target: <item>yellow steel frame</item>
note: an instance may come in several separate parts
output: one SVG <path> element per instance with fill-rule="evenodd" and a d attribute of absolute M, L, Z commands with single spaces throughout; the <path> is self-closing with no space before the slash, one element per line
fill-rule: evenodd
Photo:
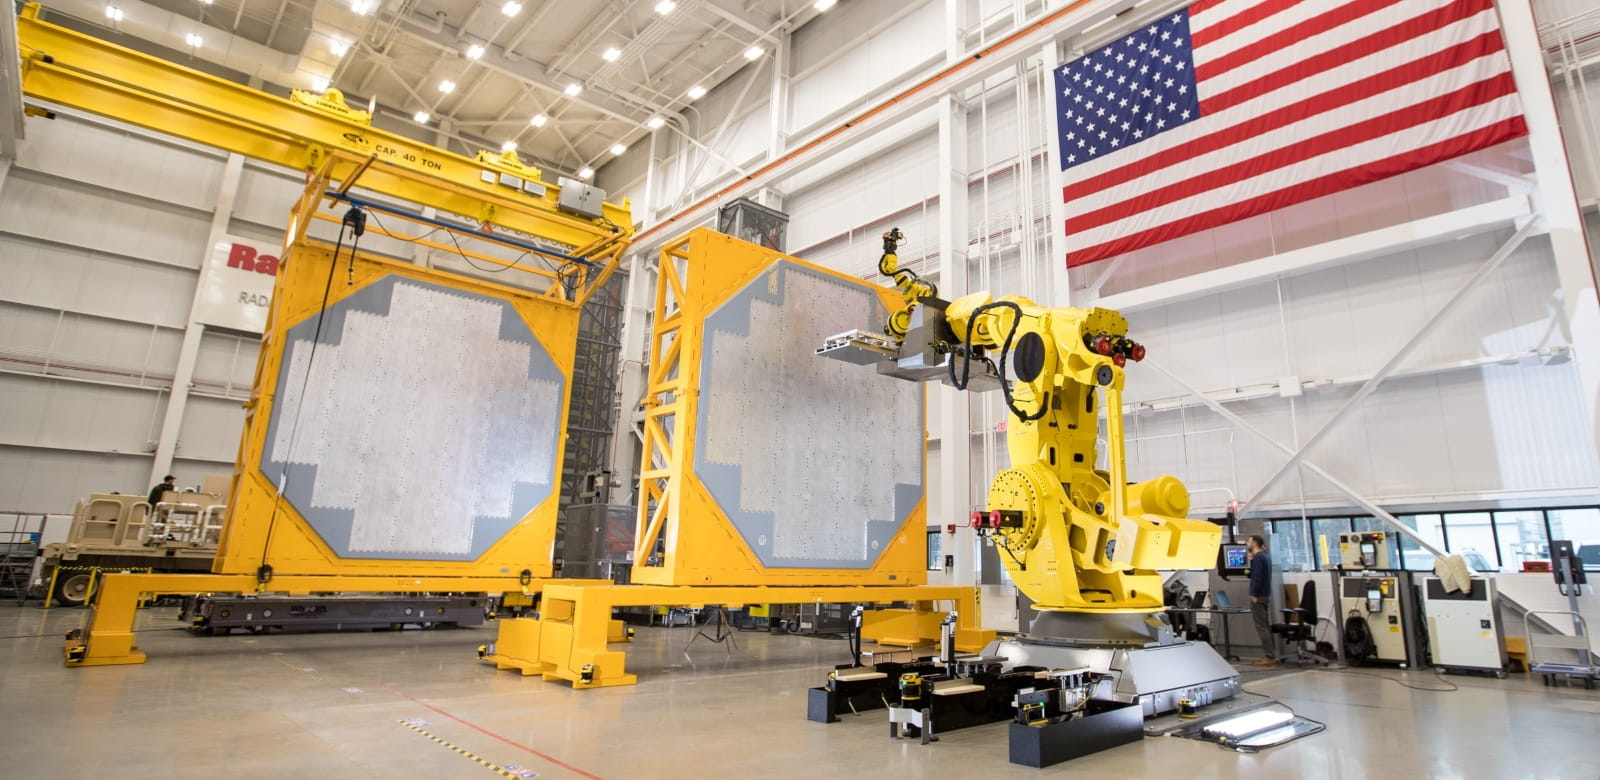
<path fill-rule="evenodd" d="M 654 310 L 651 362 L 644 402 L 643 449 L 632 580 L 637 583 L 659 585 L 916 585 L 925 583 L 925 502 L 919 503 L 873 565 L 868 569 L 774 568 L 762 565 L 693 470 L 705 317 L 779 259 L 856 284 L 859 280 L 781 253 L 702 228 L 666 244 L 661 250 Z M 876 288 L 887 310 L 894 311 L 905 306 L 892 289 Z M 650 563 L 659 541 L 665 544 L 658 566 Z M 922 435 L 900 430 L 896 435 Z"/>
<path fill-rule="evenodd" d="M 487 227 L 580 247 L 607 236 L 633 232 L 629 204 L 604 204 L 601 219 L 588 219 L 558 210 L 559 185 L 540 182 L 540 172 L 503 156 L 466 157 L 370 126 L 370 116 L 347 108 L 335 91 L 319 97 L 301 93 L 287 100 L 38 20 L 39 4 L 26 4 L 18 20 L 23 92 L 30 99 L 79 108 L 140 126 L 290 168 L 313 172 L 337 152 L 347 152 L 333 168 L 333 179 L 347 180 L 363 159 L 374 156 L 381 163 L 362 175 L 362 186 L 371 191 L 466 217 Z M 530 192 L 501 183 L 520 180 L 541 184 L 544 192 Z"/>
<path fill-rule="evenodd" d="M 934 601 L 953 601 L 958 615 L 956 648 L 974 653 L 996 638 L 994 632 L 978 629 L 977 589 L 969 587 L 912 586 L 822 586 L 818 587 L 597 585 L 559 580 L 545 583 L 539 618 L 501 619 L 494 651 L 483 656 L 501 669 L 515 669 L 526 675 L 540 674 L 546 680 L 566 680 L 579 689 L 634 684 L 637 676 L 625 671 L 625 651 L 608 649 L 608 641 L 617 641 L 612 618 L 614 607 L 668 605 L 702 607 L 709 604 L 740 605 L 775 603 L 864 603 L 917 602 L 914 611 L 892 610 L 884 616 L 890 619 L 862 633 L 888 643 L 911 645 L 938 638 L 942 614 L 933 609 Z"/>
<path fill-rule="evenodd" d="M 212 574 L 120 574 L 107 576 L 91 610 L 86 630 L 68 638 L 64 652 L 69 667 L 142 663 L 146 656 L 133 645 L 132 623 L 141 595 L 221 592 L 290 593 L 327 592 L 538 592 L 552 574 L 551 557 L 558 497 L 553 494 L 475 561 L 360 560 L 339 558 L 278 493 L 259 467 L 289 328 L 320 313 L 333 246 L 306 235 L 312 220 L 333 218 L 320 209 L 331 193 L 350 190 L 353 179 L 334 185 L 333 174 L 344 164 L 354 176 L 369 170 L 373 160 L 352 160 L 346 153 L 334 153 L 324 160 L 293 207 L 267 327 L 264 335 L 223 532 Z M 532 275 L 548 277 L 544 292 L 517 289 L 364 254 L 351 259 L 354 285 L 333 285 L 328 301 L 334 304 L 384 275 L 399 275 L 456 287 L 506 300 L 518 311 L 570 384 L 580 311 L 586 298 L 609 278 L 627 244 L 627 235 L 601 235 L 579 251 L 591 264 L 569 263 L 554 273 L 518 265 Z M 469 246 L 500 242 L 494 235 L 462 230 L 459 238 Z M 563 460 L 559 445 L 554 460 L 557 469 Z M 263 563 L 271 566 L 270 577 L 261 571 Z M 560 426 L 565 427 L 565 396 Z"/>

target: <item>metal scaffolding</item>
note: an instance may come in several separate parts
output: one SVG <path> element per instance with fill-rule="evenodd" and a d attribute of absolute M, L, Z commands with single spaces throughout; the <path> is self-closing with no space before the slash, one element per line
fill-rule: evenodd
<path fill-rule="evenodd" d="M 617 402 L 617 375 L 622 336 L 622 317 L 629 273 L 619 271 L 599 290 L 592 295 L 581 311 L 568 417 L 565 456 L 561 474 L 560 513 L 556 539 L 557 557 L 563 554 L 568 507 L 577 504 L 604 503 L 610 475 L 601 473 L 608 469 Z"/>

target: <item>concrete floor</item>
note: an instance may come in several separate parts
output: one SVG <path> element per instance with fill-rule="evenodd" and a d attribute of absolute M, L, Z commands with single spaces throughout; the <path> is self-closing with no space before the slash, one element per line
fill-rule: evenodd
<path fill-rule="evenodd" d="M 175 630 L 174 608 L 147 609 L 138 622 L 148 664 L 71 670 L 61 667 L 61 633 L 82 623 L 83 611 L 0 605 L 0 734 L 6 735 L 0 777 L 263 778 L 488 778 L 497 773 L 449 746 L 520 776 L 551 778 L 686 778 L 761 777 L 1028 778 L 1086 772 L 1106 777 L 1495 778 L 1600 778 L 1600 689 L 1548 688 L 1519 674 L 1502 680 L 1363 668 L 1360 675 L 1319 670 L 1246 675 L 1246 689 L 1278 698 L 1304 716 L 1326 722 L 1327 731 L 1260 754 L 1244 755 L 1186 739 L 1152 738 L 1040 771 L 1008 764 L 1005 723 L 952 732 L 931 746 L 889 740 L 882 710 L 826 726 L 805 721 L 805 692 L 847 655 L 844 642 L 741 631 L 736 652 L 698 641 L 685 652 L 694 628 L 641 628 L 629 652 L 629 669 L 640 676 L 636 686 L 585 691 L 497 670 L 475 660 L 475 646 L 493 640 L 494 629 L 204 637 Z M 1460 686 L 1450 693 L 1410 690 L 1397 681 L 1433 688 Z"/>

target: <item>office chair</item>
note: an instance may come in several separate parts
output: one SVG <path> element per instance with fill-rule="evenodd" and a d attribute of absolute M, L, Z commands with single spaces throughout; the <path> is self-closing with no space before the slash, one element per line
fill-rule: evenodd
<path fill-rule="evenodd" d="M 1307 661 L 1325 665 L 1331 662 L 1307 648 L 1306 643 L 1315 641 L 1315 629 L 1324 618 L 1319 618 L 1317 610 L 1316 581 L 1310 581 L 1305 584 L 1303 593 L 1298 607 L 1293 609 L 1281 609 L 1285 622 L 1268 626 L 1271 632 L 1282 637 L 1284 641 L 1294 643 L 1295 651 L 1292 658 L 1297 664 L 1303 664 Z M 1279 661 L 1290 660 L 1291 656 L 1287 654 L 1279 657 Z"/>

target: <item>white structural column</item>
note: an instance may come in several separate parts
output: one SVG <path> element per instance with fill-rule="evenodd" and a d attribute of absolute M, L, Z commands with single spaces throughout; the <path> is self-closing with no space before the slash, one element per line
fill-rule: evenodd
<path fill-rule="evenodd" d="M 771 88 L 769 99 L 769 127 L 768 160 L 776 160 L 786 151 L 789 128 L 789 111 L 791 103 L 791 91 L 790 76 L 792 35 L 786 27 L 777 34 L 777 43 L 773 52 Z"/>
<path fill-rule="evenodd" d="M 931 476 L 930 494 L 936 490 L 944 516 L 928 518 L 930 523 L 942 527 L 951 522 L 958 524 L 949 552 L 955 556 L 950 585 L 975 585 L 975 532 L 963 521 L 974 502 L 972 494 L 970 415 L 968 394 L 942 385 L 928 384 L 932 429 L 940 444 L 940 472 Z M 953 299 L 968 292 L 967 117 L 964 107 L 952 96 L 946 95 L 939 105 L 939 223 L 938 227 L 939 267 L 938 285 L 943 298 Z"/>
<path fill-rule="evenodd" d="M 1600 337 L 1600 300 L 1596 297 L 1595 276 L 1583 230 L 1583 222 L 1559 125 L 1530 0 L 1498 0 L 1505 40 L 1529 131 L 1529 142 L 1537 179 L 1534 195 L 1548 235 L 1562 294 L 1562 304 L 1574 352 L 1586 420 L 1593 441 L 1600 447 Z"/>
<path fill-rule="evenodd" d="M 163 475 L 170 472 L 191 386 L 201 341 L 206 327 L 196 319 L 202 291 L 206 289 L 208 277 L 212 273 L 210 255 L 213 247 L 227 232 L 242 174 L 244 158 L 237 154 L 229 154 L 224 167 L 207 241 L 201 253 L 195 296 L 192 302 L 163 418 L 151 471 L 150 483 L 160 482 Z"/>
<path fill-rule="evenodd" d="M 1091 302 L 1073 301 L 1066 260 L 1065 224 L 1066 211 L 1062 193 L 1064 183 L 1057 159 L 1058 149 L 1057 131 L 1055 122 L 1056 106 L 1054 71 L 1061 61 L 1059 41 L 1051 40 L 1042 45 L 1039 52 L 1044 87 L 1040 93 L 1041 101 L 1038 112 L 1042 136 L 1045 140 L 1042 163 L 1047 183 L 1047 201 L 1050 216 L 1044 261 L 1048 267 L 1050 294 L 1045 304 L 1055 306 L 1087 305 Z"/>

